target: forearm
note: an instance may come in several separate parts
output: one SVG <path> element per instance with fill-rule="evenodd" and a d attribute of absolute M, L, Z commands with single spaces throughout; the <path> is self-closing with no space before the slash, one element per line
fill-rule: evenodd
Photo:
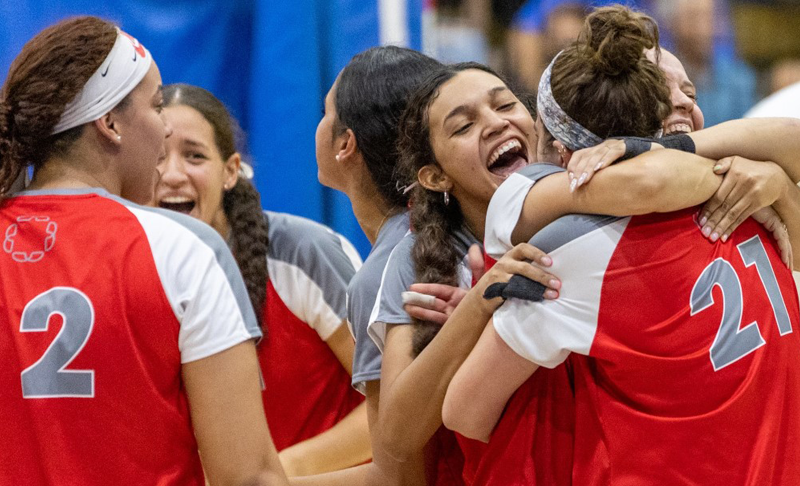
<path fill-rule="evenodd" d="M 723 178 L 713 173 L 715 161 L 694 155 L 672 150 L 659 150 L 647 153 L 599 172 L 592 183 L 587 185 L 583 190 L 576 192 L 574 212 L 623 216 L 647 214 L 655 212 L 670 212 L 698 205 L 710 199 L 719 187 Z"/>
<path fill-rule="evenodd" d="M 780 216 L 787 228 L 793 251 L 793 269 L 800 269 L 800 188 L 791 181 L 786 179 L 787 188 L 786 193 L 773 204 L 773 207 Z"/>
<path fill-rule="evenodd" d="M 740 156 L 755 160 L 770 160 L 781 166 L 795 184 L 800 180 L 800 120 L 792 118 L 755 118 L 730 121 L 690 134 L 695 144 L 697 154 L 714 159 L 720 159 L 731 156 Z"/>
<path fill-rule="evenodd" d="M 478 343 L 453 378 L 447 392 L 443 407 L 443 421 L 447 427 L 467 437 L 488 442 L 490 435 L 500 418 L 507 402 L 513 394 L 536 370 L 538 366 L 516 354 L 500 337 L 491 323 L 485 330 Z"/>
<path fill-rule="evenodd" d="M 701 204 L 710 198 L 719 187 L 723 177 L 713 174 L 714 161 L 694 155 L 672 150 L 655 150 L 597 172 L 592 181 L 574 193 L 570 192 L 566 173 L 553 174 L 538 181 L 527 195 L 517 224 L 512 234 L 512 244 L 527 242 L 532 236 L 546 225 L 567 214 L 578 213 L 618 216 L 640 215 L 655 212 L 669 212 Z"/>
<path fill-rule="evenodd" d="M 483 303 L 483 297 L 473 290 L 466 296 L 428 347 L 396 377 L 388 389 L 384 388 L 379 420 L 381 446 L 395 458 L 402 461 L 421 450 L 442 423 L 442 405 L 449 382 L 476 342 L 491 316 L 491 309 Z"/>
<path fill-rule="evenodd" d="M 362 403 L 331 428 L 320 434 L 281 451 L 279 455 L 289 476 L 302 476 L 334 471 L 363 463 L 369 460 L 372 456 L 366 410 L 366 403 Z"/>

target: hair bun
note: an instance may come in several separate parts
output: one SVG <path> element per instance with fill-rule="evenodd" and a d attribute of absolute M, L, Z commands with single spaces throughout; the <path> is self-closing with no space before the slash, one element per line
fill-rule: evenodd
<path fill-rule="evenodd" d="M 587 17 L 577 45 L 582 46 L 587 60 L 597 72 L 610 76 L 621 76 L 637 70 L 642 60 L 646 60 L 645 51 L 658 45 L 658 27 L 654 20 L 645 14 L 633 11 L 624 7 L 615 6 L 598 8 Z"/>

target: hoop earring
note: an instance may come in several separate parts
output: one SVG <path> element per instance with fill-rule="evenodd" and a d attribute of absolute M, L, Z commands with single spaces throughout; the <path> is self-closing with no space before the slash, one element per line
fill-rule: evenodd
<path fill-rule="evenodd" d="M 446 191 L 444 191 L 443 195 L 444 203 L 445 205 L 449 205 L 450 200 L 449 195 L 450 194 Z"/>

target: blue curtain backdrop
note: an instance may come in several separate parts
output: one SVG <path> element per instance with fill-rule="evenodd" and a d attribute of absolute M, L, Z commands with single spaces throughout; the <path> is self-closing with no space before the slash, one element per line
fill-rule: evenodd
<path fill-rule="evenodd" d="M 343 194 L 325 188 L 318 184 L 313 135 L 320 117 L 324 96 L 338 73 L 355 53 L 379 44 L 379 0 L 175 0 L 168 2 L 149 0 L 49 0 L 0 0 L 0 41 L 5 47 L 0 53 L 0 66 L 4 78 L 11 63 L 25 42 L 43 28 L 65 17 L 86 14 L 101 16 L 112 20 L 141 41 L 152 53 L 158 64 L 165 83 L 185 82 L 207 88 L 223 100 L 248 134 L 248 147 L 255 166 L 255 180 L 265 208 L 297 214 L 328 224 L 351 240 L 364 256 L 369 252 L 369 244 L 354 219 L 349 202 Z M 422 0 L 407 0 L 409 47 L 420 49 Z"/>

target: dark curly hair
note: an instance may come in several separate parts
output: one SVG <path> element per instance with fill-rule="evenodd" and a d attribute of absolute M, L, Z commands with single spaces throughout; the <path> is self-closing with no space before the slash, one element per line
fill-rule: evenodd
<path fill-rule="evenodd" d="M 262 328 L 266 333 L 266 324 L 262 319 L 265 302 L 268 276 L 267 264 L 268 238 L 268 224 L 261 205 L 260 195 L 251 182 L 240 176 L 235 186 L 225 192 L 222 203 L 225 214 L 231 227 L 230 240 L 231 249 L 243 276 L 254 311 Z M 212 126 L 214 133 L 216 146 L 224 161 L 237 152 L 237 145 L 243 144 L 243 133 L 222 102 L 204 88 L 183 84 L 172 84 L 164 87 L 164 106 L 185 105 L 199 112 Z"/>
<path fill-rule="evenodd" d="M 67 104 L 75 98 L 112 49 L 117 37 L 116 27 L 111 23 L 96 17 L 83 16 L 65 20 L 45 29 L 27 42 L 11 65 L 0 95 L 0 197 L 6 195 L 14 182 L 29 165 L 38 170 L 50 156 L 64 154 L 83 133 L 84 124 L 56 135 L 51 134 Z"/>
<path fill-rule="evenodd" d="M 464 218 L 458 201 L 451 196 L 449 204 L 445 204 L 441 193 L 429 190 L 418 184 L 410 194 L 411 200 L 410 218 L 415 237 L 412 255 L 416 270 L 416 281 L 423 283 L 437 283 L 458 286 L 457 269 L 461 257 L 453 235 L 464 226 Z M 400 121 L 400 136 L 398 140 L 398 150 L 400 154 L 400 169 L 407 180 L 416 180 L 419 169 L 430 164 L 439 165 L 432 147 L 430 137 L 429 108 L 439 94 L 441 86 L 464 70 L 481 70 L 504 80 L 498 73 L 480 63 L 468 62 L 446 66 L 425 81 L 413 95 Z M 418 355 L 436 335 L 441 326 L 434 323 L 414 319 L 413 355 Z"/>

